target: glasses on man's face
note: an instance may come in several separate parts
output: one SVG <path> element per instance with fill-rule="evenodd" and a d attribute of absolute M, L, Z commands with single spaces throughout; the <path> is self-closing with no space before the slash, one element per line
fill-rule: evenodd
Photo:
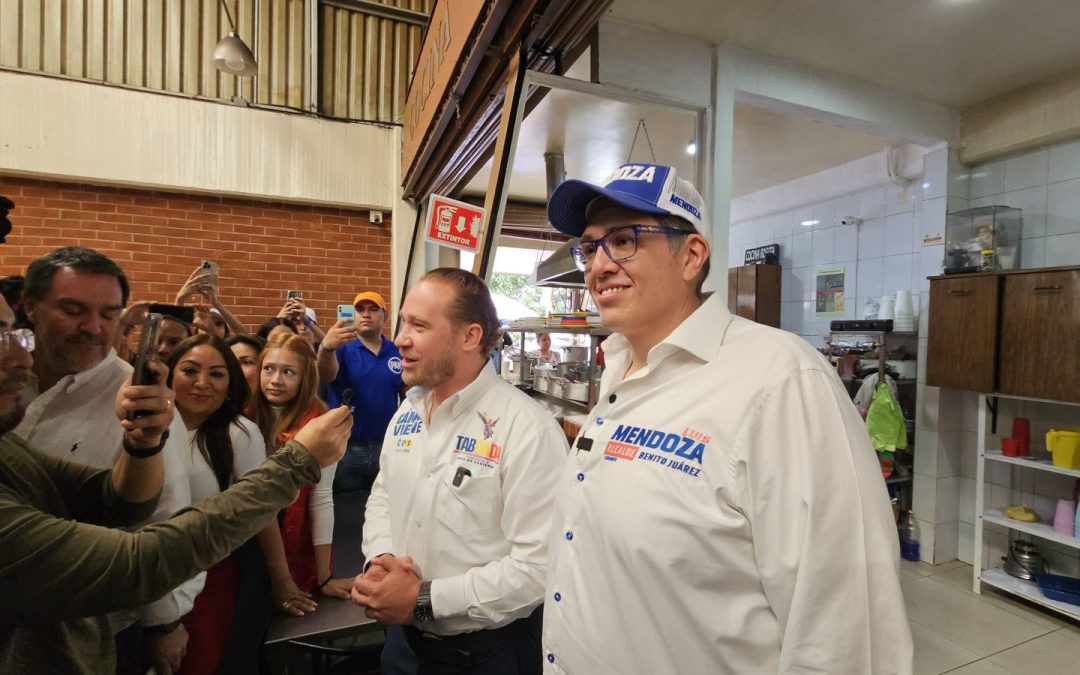
<path fill-rule="evenodd" d="M 634 256 L 638 249 L 639 238 L 641 233 L 658 234 L 669 236 L 685 236 L 691 234 L 689 231 L 673 227 L 657 225 L 634 224 L 613 229 L 600 238 L 594 239 L 584 239 L 571 247 L 571 252 L 579 271 L 587 271 L 593 262 L 597 249 L 602 248 L 609 259 L 614 262 L 622 262 Z"/>
<path fill-rule="evenodd" d="M 0 334 L 0 349 L 6 350 L 17 344 L 28 352 L 33 352 L 35 345 L 34 335 L 31 330 L 23 328 L 8 331 Z"/>

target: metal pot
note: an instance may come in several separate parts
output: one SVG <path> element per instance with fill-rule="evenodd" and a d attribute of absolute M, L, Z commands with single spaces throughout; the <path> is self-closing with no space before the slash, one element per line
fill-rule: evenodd
<path fill-rule="evenodd" d="M 1016 540 L 1011 546 L 1009 555 L 1005 560 L 1004 570 L 1012 576 L 1022 579 L 1032 581 L 1036 580 L 1036 574 L 1047 574 L 1047 566 L 1034 544 L 1025 540 Z"/>

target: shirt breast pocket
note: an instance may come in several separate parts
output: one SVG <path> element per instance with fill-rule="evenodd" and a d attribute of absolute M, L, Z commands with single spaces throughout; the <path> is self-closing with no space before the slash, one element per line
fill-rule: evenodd
<path fill-rule="evenodd" d="M 454 486 L 456 469 L 442 480 L 441 490 L 443 497 L 437 501 L 435 517 L 453 533 L 465 539 L 483 536 L 500 528 L 501 504 L 501 488 L 498 474 L 494 472 L 487 475 L 474 471 L 472 476 L 462 476 L 458 485 Z"/>

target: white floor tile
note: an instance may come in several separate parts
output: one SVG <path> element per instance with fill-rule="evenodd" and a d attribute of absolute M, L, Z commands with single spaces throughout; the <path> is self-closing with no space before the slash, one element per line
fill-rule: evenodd
<path fill-rule="evenodd" d="M 949 675 L 1014 675 L 1012 672 L 995 664 L 988 659 L 983 659 L 973 663 L 948 671 Z"/>
<path fill-rule="evenodd" d="M 1050 630 L 984 601 L 970 592 L 965 592 L 930 578 L 904 583 L 903 590 L 909 619 L 913 626 L 918 625 L 980 656 L 987 656 L 1045 634 Z"/>
<path fill-rule="evenodd" d="M 994 655 L 990 660 L 994 663 L 1017 675 L 1046 675 L 1054 673 L 1077 672 L 1077 665 L 1080 661 L 1080 641 L 1054 633 L 1025 643 Z"/>
<path fill-rule="evenodd" d="M 921 675 L 937 675 L 975 661 L 979 658 L 976 654 L 953 642 L 941 636 L 938 632 L 913 623 L 911 627 L 914 646 L 914 673 Z"/>

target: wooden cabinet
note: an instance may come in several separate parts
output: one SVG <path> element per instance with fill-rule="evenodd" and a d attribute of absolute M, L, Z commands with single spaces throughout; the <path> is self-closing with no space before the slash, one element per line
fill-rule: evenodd
<path fill-rule="evenodd" d="M 998 392 L 1012 395 L 1075 402 L 1080 402 L 1080 270 L 1037 271 L 1005 275 L 1001 315 Z"/>
<path fill-rule="evenodd" d="M 927 339 L 926 383 L 933 386 L 982 392 L 993 392 L 995 385 L 995 360 L 997 344 L 1000 274 L 981 274 L 935 278 L 931 280 Z"/>
<path fill-rule="evenodd" d="M 781 265 L 763 264 L 728 268 L 728 301 L 729 309 L 732 313 L 768 326 L 779 328 L 781 321 Z"/>

